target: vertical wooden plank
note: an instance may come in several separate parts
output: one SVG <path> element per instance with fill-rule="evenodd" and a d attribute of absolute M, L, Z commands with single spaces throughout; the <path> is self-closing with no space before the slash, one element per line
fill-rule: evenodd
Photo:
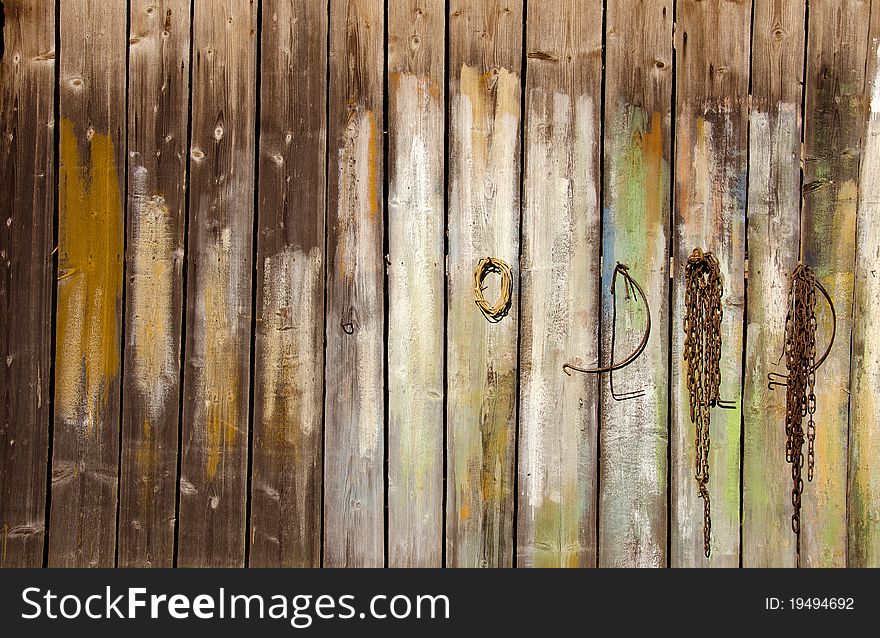
<path fill-rule="evenodd" d="M 676 566 L 735 566 L 739 565 L 740 456 L 746 189 L 747 162 L 750 2 L 706 2 L 683 0 L 677 3 L 676 30 L 677 56 L 675 206 L 672 360 L 672 432 L 671 565 Z M 735 402 L 736 409 L 713 408 L 711 423 L 710 476 L 711 516 L 711 559 L 705 559 L 703 545 L 703 507 L 694 478 L 694 427 L 690 420 L 685 368 L 683 359 L 684 269 L 689 255 L 696 246 L 714 253 L 719 261 L 724 285 L 721 372 L 721 398 Z"/>
<path fill-rule="evenodd" d="M 802 258 L 815 272 L 832 297 L 837 313 L 837 335 L 830 356 L 817 371 L 815 384 L 817 398 L 814 481 L 805 485 L 801 519 L 801 566 L 837 567 L 846 565 L 847 545 L 846 499 L 851 334 L 860 148 L 865 119 L 863 99 L 870 5 L 867 0 L 812 0 L 809 5 L 809 21 L 807 51 L 802 232 Z M 821 300 L 817 310 L 819 347 L 824 347 L 831 330 L 830 312 Z"/>
<path fill-rule="evenodd" d="M 880 471 L 876 464 L 880 454 L 880 403 L 877 398 L 877 389 L 880 385 L 880 333 L 875 329 L 880 323 L 880 282 L 878 278 L 877 260 L 880 255 L 880 136 L 880 9 L 873 7 L 871 13 L 867 74 L 865 92 L 869 110 L 869 118 L 865 127 L 864 148 L 861 160 L 856 245 L 851 373 L 851 406 L 849 430 L 847 543 L 848 547 L 847 565 L 851 567 L 880 567 Z"/>
<path fill-rule="evenodd" d="M 600 175 L 602 24 L 601 0 L 555 1 L 528 4 L 525 151 L 525 176 L 522 235 L 520 394 L 521 398 L 519 450 L 518 566 L 555 567 L 590 567 L 596 564 L 596 442 L 598 419 L 597 376 L 567 375 L 561 370 L 564 362 L 592 365 L 598 356 L 599 299 L 600 217 L 599 205 Z"/>
<path fill-rule="evenodd" d="M 326 338 L 327 345 L 325 443 L 324 564 L 328 566 L 375 567 L 384 564 L 384 342 L 383 181 L 383 142 L 384 6 L 380 0 L 340 0 L 331 4 L 330 29 L 330 166 L 327 253 L 328 264 Z"/>
<path fill-rule="evenodd" d="M 324 222 L 326 198 L 326 123 L 327 9 L 318 2 L 269 0 L 263 3 L 259 179 L 259 223 L 257 269 L 257 314 L 253 457 L 251 508 L 251 544 L 249 566 L 320 566 L 324 326 Z"/>
<path fill-rule="evenodd" d="M 752 101 L 749 126 L 750 149 L 749 158 L 748 229 L 749 262 L 744 403 L 742 562 L 744 567 L 792 567 L 796 564 L 795 537 L 791 530 L 791 468 L 785 461 L 785 389 L 768 390 L 768 372 L 785 373 L 784 362 L 780 360 L 784 345 L 789 279 L 798 262 L 800 227 L 800 155 L 805 1 L 801 0 L 755 0 L 752 57 Z"/>
<path fill-rule="evenodd" d="M 519 285 L 520 85 L 523 13 L 521 1 L 494 0 L 478 3 L 454 0 L 450 3 L 449 82 L 450 115 L 448 253 L 448 336 L 447 359 L 448 388 L 447 411 L 447 564 L 455 567 L 511 566 L 513 553 L 515 445 L 516 433 L 517 330 Z M 512 304 L 509 314 L 498 323 L 489 323 L 474 302 L 474 270 L 480 259 L 490 256 L 504 260 L 512 270 Z M 498 288 L 486 290 L 487 298 Z"/>
<path fill-rule="evenodd" d="M 123 275 L 124 223 L 123 193 L 126 137 L 126 36 L 127 6 L 123 3 L 95 3 L 84 0 L 70 0 L 60 4 L 60 93 L 58 282 L 55 377 L 55 407 L 49 551 L 49 566 L 110 566 L 114 565 L 118 475 L 119 417 Z"/>
<path fill-rule="evenodd" d="M 0 414 L 0 567 L 38 567 L 42 564 L 45 530 L 46 468 L 48 450 L 50 365 L 52 317 L 52 267 L 54 200 L 54 144 L 55 6 L 53 2 L 29 0 L 4 4 L 3 49 L 0 62 L 0 182 L 4 196 L 0 200 L 0 306 L 6 321 L 0 340 L 4 365 L 0 374 L 1 409 Z"/>
<path fill-rule="evenodd" d="M 128 285 L 126 289 L 125 369 L 124 373 L 118 565 L 123 566 L 172 566 L 176 510 L 178 424 L 184 237 L 186 207 L 187 135 L 189 93 L 190 0 L 130 0 L 128 147 Z"/>
<path fill-rule="evenodd" d="M 388 530 L 389 567 L 442 567 L 443 477 L 444 271 L 444 130 L 445 4 L 423 0 L 391 0 L 388 5 L 389 167 L 388 241 L 389 245 L 388 294 L 389 321 L 388 360 L 389 387 Z"/>
<path fill-rule="evenodd" d="M 250 340 L 254 171 L 257 4 L 251 0 L 195 1 L 194 12 L 194 45 L 190 166 L 191 175 L 187 309 L 182 456 L 181 460 L 178 562 L 180 566 L 243 566 L 244 559 Z"/>
<path fill-rule="evenodd" d="M 629 265 L 632 276 L 641 284 L 649 300 L 652 327 L 645 353 L 616 376 L 617 391 L 642 390 L 645 396 L 616 402 L 611 396 L 607 379 L 602 378 L 602 401 L 599 521 L 599 563 L 603 566 L 661 567 L 667 565 L 667 456 L 668 446 L 669 250 L 673 3 L 669 0 L 651 0 L 636 11 L 624 0 L 608 1 L 605 106 L 605 140 L 602 296 L 603 350 L 606 363 L 609 359 L 614 297 L 608 295 L 614 268 L 618 261 Z M 646 316 L 639 300 L 626 300 L 618 289 L 615 352 L 618 361 L 635 350 L 644 333 Z"/>

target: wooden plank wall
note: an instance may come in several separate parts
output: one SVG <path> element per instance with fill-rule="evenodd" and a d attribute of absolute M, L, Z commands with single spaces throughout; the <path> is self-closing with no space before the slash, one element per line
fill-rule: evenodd
<path fill-rule="evenodd" d="M 331 0 L 130 0 L 126 3 L 18 0 L 0 3 L 4 19 L 0 64 L 0 306 L 4 313 L 0 383 L 0 566 L 880 566 L 879 408 L 880 344 L 870 329 L 880 316 L 874 261 L 880 256 L 880 5 L 877 0 L 642 0 L 637 11 L 626 0 Z M 790 471 L 784 460 L 784 391 L 767 389 L 767 373 L 780 369 L 789 274 L 800 261 L 812 265 L 836 301 L 837 339 L 829 361 L 817 372 L 816 478 L 805 486 L 800 556 L 791 530 Z M 713 411 L 711 452 L 712 556 L 702 556 L 702 508 L 693 474 L 694 442 L 682 361 L 683 265 L 694 246 L 719 255 L 725 287 L 722 397 L 737 409 Z M 648 319 L 639 302 L 609 288 L 616 263 L 625 263 L 648 296 L 652 328 L 645 354 L 614 377 L 617 392 L 643 390 L 644 397 L 615 401 L 606 375 L 564 374 L 564 362 L 587 367 L 621 360 L 638 344 Z M 512 303 L 507 316 L 491 324 L 474 303 L 474 267 L 491 255 L 512 267 Z M 820 300 L 819 346 L 830 333 L 830 315 Z M 486 298 L 498 294 L 497 276 L 488 278 Z"/>

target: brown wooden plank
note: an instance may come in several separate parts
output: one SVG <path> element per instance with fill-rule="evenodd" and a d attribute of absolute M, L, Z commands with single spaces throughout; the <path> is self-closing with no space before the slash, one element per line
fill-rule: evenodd
<path fill-rule="evenodd" d="M 330 35 L 329 205 L 328 209 L 327 272 L 325 445 L 324 564 L 328 566 L 383 566 L 384 559 L 384 335 L 383 188 L 382 134 L 383 130 L 384 18 L 383 3 L 378 0 L 341 0 L 331 4 Z"/>
<path fill-rule="evenodd" d="M 852 567 L 880 567 L 880 482 L 880 467 L 876 462 L 880 455 L 880 403 L 877 399 L 878 380 L 880 376 L 880 332 L 876 329 L 880 322 L 880 279 L 877 272 L 878 242 L 880 238 L 880 10 L 871 10 L 865 94 L 868 118 L 864 131 L 860 176 L 856 245 L 851 373 L 851 397 L 848 458 L 847 541 L 847 566 Z"/>
<path fill-rule="evenodd" d="M 600 237 L 600 148 L 601 126 L 602 4 L 601 0 L 555 1 L 528 4 L 524 190 L 522 244 L 519 466 L 517 566 L 587 567 L 596 565 L 596 500 L 598 403 L 597 376 L 563 374 L 564 362 L 592 366 L 598 357 Z"/>
<path fill-rule="evenodd" d="M 706 2 L 683 0 L 676 4 L 676 132 L 674 261 L 672 341 L 672 438 L 670 563 L 674 566 L 739 566 L 740 456 L 746 192 L 747 159 L 750 2 Z M 714 253 L 719 261 L 724 285 L 720 398 L 735 402 L 736 409 L 712 408 L 709 492 L 711 496 L 711 559 L 705 559 L 703 544 L 703 506 L 694 477 L 694 427 L 691 421 L 683 355 L 684 269 L 689 255 L 696 246 Z"/>
<path fill-rule="evenodd" d="M 6 320 L 0 339 L 0 349 L 5 363 L 0 374 L 0 534 L 0 567 L 38 567 L 42 565 L 45 533 L 46 467 L 48 451 L 53 269 L 52 264 L 54 203 L 54 150 L 55 2 L 25 0 L 14 3 L 4 3 L 3 48 L 0 70 L 0 188 L 4 194 L 0 201 L 0 307 Z"/>
<path fill-rule="evenodd" d="M 443 488 L 444 260 L 444 130 L 445 4 L 420 0 L 391 0 L 388 5 L 389 169 L 388 234 L 389 238 L 388 301 L 389 314 L 388 364 L 389 384 L 388 533 L 389 567 L 442 567 Z"/>
<path fill-rule="evenodd" d="M 849 419 L 850 355 L 860 148 L 865 119 L 863 100 L 870 6 L 864 0 L 812 0 L 809 4 L 806 83 L 802 231 L 802 260 L 814 269 L 818 278 L 832 296 L 837 313 L 837 335 L 830 356 L 816 372 L 815 459 L 814 480 L 805 486 L 802 503 L 800 565 L 806 566 L 841 567 L 847 563 L 847 459 Z M 819 343 L 826 344 L 831 328 L 830 313 L 820 300 L 817 310 Z"/>
<path fill-rule="evenodd" d="M 478 3 L 454 0 L 450 4 L 449 29 L 449 157 L 447 378 L 447 565 L 452 566 L 511 566 L 513 557 L 514 493 L 516 428 L 518 300 L 519 290 L 520 83 L 523 11 L 522 2 L 495 0 Z M 490 256 L 504 260 L 512 271 L 512 304 L 509 314 L 498 323 L 489 323 L 474 302 L 474 271 L 480 259 Z M 488 299 L 497 288 L 497 284 L 485 292 Z"/>
<path fill-rule="evenodd" d="M 642 356 L 615 376 L 615 392 L 643 391 L 645 396 L 616 402 L 610 394 L 610 381 L 603 377 L 600 436 L 599 565 L 608 567 L 627 566 L 660 567 L 667 565 L 667 453 L 669 441 L 668 405 L 670 177 L 673 9 L 670 0 L 651 0 L 635 12 L 626 0 L 608 2 L 606 24 L 605 139 L 603 245 L 603 357 L 610 363 L 611 335 L 615 329 L 615 362 L 633 352 L 643 337 L 647 317 L 639 301 L 618 293 L 616 303 L 609 290 L 616 262 L 626 263 L 648 297 L 652 324 L 648 343 Z M 614 302 L 617 307 L 617 327 L 612 325 Z"/>
<path fill-rule="evenodd" d="M 321 557 L 321 454 L 322 448 L 324 325 L 324 251 L 326 124 L 327 8 L 307 0 L 270 0 L 263 3 L 259 180 L 259 223 L 257 269 L 257 314 L 252 495 L 250 566 L 320 566 Z"/>
<path fill-rule="evenodd" d="M 785 461 L 785 390 L 768 391 L 768 372 L 785 373 L 784 365 L 778 366 L 783 351 L 789 279 L 798 261 L 800 229 L 800 153 L 805 1 L 801 0 L 755 0 L 752 54 L 752 100 L 750 123 L 748 218 L 749 261 L 744 405 L 742 563 L 746 567 L 792 567 L 796 564 L 795 537 L 791 530 L 791 468 Z"/>
<path fill-rule="evenodd" d="M 179 566 L 241 566 L 244 562 L 250 340 L 251 330 L 251 296 L 256 88 L 256 4 L 250 0 L 196 1 L 194 8 L 194 44 L 190 165 L 191 174 L 187 310 L 182 457 L 181 461 L 178 560 Z"/>
<path fill-rule="evenodd" d="M 53 452 L 49 550 L 49 566 L 110 566 L 114 565 L 118 475 L 124 228 L 124 177 L 126 134 L 126 4 L 73 0 L 60 4 L 59 232 Z"/>
<path fill-rule="evenodd" d="M 176 512 L 178 424 L 184 237 L 186 208 L 187 136 L 189 96 L 190 0 L 130 0 L 128 146 L 128 263 L 126 295 L 125 364 L 123 387 L 122 444 L 118 550 L 118 566 L 172 566 Z"/>

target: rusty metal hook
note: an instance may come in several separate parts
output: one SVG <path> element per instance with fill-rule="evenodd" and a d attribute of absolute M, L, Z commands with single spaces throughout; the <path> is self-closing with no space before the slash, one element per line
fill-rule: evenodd
<path fill-rule="evenodd" d="M 588 374 L 597 374 L 608 372 L 612 398 L 619 401 L 641 397 L 645 395 L 644 389 L 617 394 L 614 389 L 613 372 L 629 365 L 639 357 L 647 346 L 651 329 L 651 316 L 649 302 L 645 292 L 629 273 L 629 266 L 618 262 L 613 272 L 611 284 L 611 292 L 614 299 L 612 306 L 611 359 L 611 364 L 594 368 L 583 368 L 567 363 L 562 366 L 564 372 L 570 376 L 572 370 Z M 641 296 L 646 310 L 646 329 L 641 341 L 633 353 L 620 362 L 615 364 L 614 359 L 616 336 L 616 281 L 618 274 L 623 277 L 626 290 L 626 298 L 629 299 L 633 289 Z"/>

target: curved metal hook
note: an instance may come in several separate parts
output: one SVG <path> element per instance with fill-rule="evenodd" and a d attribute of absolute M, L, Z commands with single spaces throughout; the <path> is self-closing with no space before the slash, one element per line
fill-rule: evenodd
<path fill-rule="evenodd" d="M 830 295 L 825 287 L 816 279 L 815 284 L 826 300 L 831 311 L 832 317 L 832 332 L 831 337 L 824 353 L 815 363 L 813 367 L 813 373 L 825 362 L 831 351 L 836 335 L 836 310 Z M 787 382 L 782 380 L 787 380 L 789 376 L 778 373 L 770 372 L 768 375 L 768 388 L 772 390 L 776 387 L 787 387 Z"/>
<path fill-rule="evenodd" d="M 626 298 L 628 299 L 633 288 L 639 293 L 645 306 L 647 319 L 645 332 L 640 343 L 632 353 L 619 363 L 614 364 L 616 312 L 616 299 L 612 307 L 611 360 L 611 364 L 594 368 L 583 368 L 566 363 L 562 367 L 564 372 L 570 376 L 572 370 L 588 374 L 599 374 L 607 371 L 610 375 L 609 381 L 611 386 L 612 397 L 616 400 L 624 400 L 644 396 L 645 392 L 641 390 L 616 394 L 613 385 L 613 372 L 627 366 L 640 356 L 647 346 L 649 340 L 651 328 L 651 316 L 648 298 L 642 288 L 629 273 L 629 266 L 618 262 L 613 272 L 611 284 L 611 294 L 615 296 L 617 275 L 623 276 L 626 292 Z"/>

